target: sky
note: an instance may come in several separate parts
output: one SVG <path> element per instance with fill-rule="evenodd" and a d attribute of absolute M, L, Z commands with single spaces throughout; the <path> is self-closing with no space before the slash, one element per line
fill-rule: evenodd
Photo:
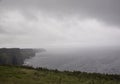
<path fill-rule="evenodd" d="M 120 46 L 120 22 L 120 0 L 0 0 L 0 47 L 33 47 L 37 48 L 44 47 L 77 47 L 100 46 Z"/>

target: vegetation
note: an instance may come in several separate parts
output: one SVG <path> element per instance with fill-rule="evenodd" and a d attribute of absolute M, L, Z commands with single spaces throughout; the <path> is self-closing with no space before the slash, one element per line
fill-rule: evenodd
<path fill-rule="evenodd" d="M 21 66 L 0 66 L 0 84 L 120 84 L 120 75 L 113 75 L 103 74 L 93 73 L 89 73 L 77 71 L 72 72 L 66 71 L 60 72 L 62 71 L 54 70 L 50 70 L 43 68 L 37 68 L 35 69 L 31 67 Z"/>
<path fill-rule="evenodd" d="M 0 84 L 120 84 L 120 75 L 111 75 L 105 74 L 93 73 L 89 73 L 77 71 L 72 72 L 66 71 L 60 72 L 62 71 L 55 70 L 51 70 L 44 68 L 35 68 L 27 66 L 21 66 L 24 62 L 25 59 L 35 56 L 36 51 L 37 52 L 44 51 L 46 50 L 31 49 L 27 49 L 11 48 L 9 49 L 3 48 L 1 49 L 0 50 Z"/>

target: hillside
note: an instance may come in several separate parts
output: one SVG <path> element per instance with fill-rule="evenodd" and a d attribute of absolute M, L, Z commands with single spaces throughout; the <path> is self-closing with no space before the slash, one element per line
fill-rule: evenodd
<path fill-rule="evenodd" d="M 51 70 L 40 68 L 35 69 L 31 67 L 17 66 L 5 66 L 1 65 L 0 68 L 0 84 L 120 84 L 120 75 L 112 75 L 92 73 L 79 72 L 79 71 L 70 72 L 66 71 L 62 72 L 55 70 Z"/>

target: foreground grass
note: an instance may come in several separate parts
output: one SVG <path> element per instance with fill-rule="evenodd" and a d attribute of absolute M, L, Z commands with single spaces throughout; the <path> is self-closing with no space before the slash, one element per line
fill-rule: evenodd
<path fill-rule="evenodd" d="M 112 75 L 92 73 L 88 73 L 75 71 L 76 72 L 70 72 L 66 71 L 62 72 L 55 70 L 50 70 L 41 68 L 35 69 L 34 69 L 31 67 L 26 67 L 10 66 L 0 66 L 0 84 L 120 84 L 120 75 Z"/>

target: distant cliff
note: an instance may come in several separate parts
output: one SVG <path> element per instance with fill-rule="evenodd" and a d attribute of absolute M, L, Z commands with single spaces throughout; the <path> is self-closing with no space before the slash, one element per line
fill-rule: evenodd
<path fill-rule="evenodd" d="M 33 50 L 37 53 L 43 52 L 47 51 L 43 48 L 37 48 L 39 49 L 35 49 Z"/>
<path fill-rule="evenodd" d="M 13 48 L 1 48 L 0 51 L 0 64 L 3 65 L 3 64 L 8 65 L 22 65 L 23 64 L 25 59 L 29 59 L 30 57 L 34 57 L 37 52 L 40 51 L 38 52 L 42 51 L 41 52 L 45 49 L 27 49 Z"/>

